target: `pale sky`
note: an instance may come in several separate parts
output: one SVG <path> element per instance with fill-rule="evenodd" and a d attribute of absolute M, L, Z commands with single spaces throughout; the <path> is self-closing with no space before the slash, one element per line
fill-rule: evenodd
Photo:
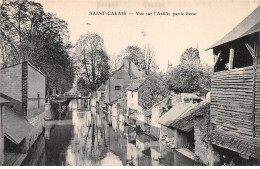
<path fill-rule="evenodd" d="M 142 47 L 147 43 L 151 44 L 154 48 L 156 55 L 155 59 L 158 65 L 160 70 L 166 70 L 168 61 L 174 65 L 178 64 L 181 53 L 188 47 L 194 47 L 198 46 L 202 63 L 207 63 L 213 66 L 213 61 L 212 50 L 204 51 L 221 38 L 239 23 L 255 9 L 260 4 L 260 0 L 170 0 L 89 0 L 35 0 L 43 5 L 45 12 L 51 12 L 56 14 L 61 19 L 67 21 L 72 43 L 75 44 L 81 34 L 85 34 L 89 31 L 98 33 L 103 37 L 107 53 L 112 57 L 119 53 L 129 45 L 137 45 Z M 142 12 L 167 12 L 171 14 L 174 12 L 195 12 L 196 16 L 144 16 L 128 15 L 128 13 L 136 13 L 137 11 Z M 115 11 L 117 12 L 124 11 L 128 12 L 126 16 L 115 16 L 89 15 L 89 11 Z M 146 32 L 146 36 L 142 36 L 142 31 Z M 111 5 L 106 5 L 110 3 Z"/>

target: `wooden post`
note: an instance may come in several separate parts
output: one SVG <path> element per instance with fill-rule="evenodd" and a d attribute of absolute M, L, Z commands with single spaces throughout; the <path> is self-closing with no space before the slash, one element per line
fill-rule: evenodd
<path fill-rule="evenodd" d="M 245 45 L 249 51 L 251 55 L 253 58 L 253 81 L 252 96 L 252 106 L 253 104 L 252 113 L 252 123 L 253 137 L 255 137 L 255 96 L 256 80 L 256 74 L 257 58 L 257 54 L 256 45 L 254 41 L 254 49 L 247 43 L 245 43 Z"/>
<path fill-rule="evenodd" d="M 213 67 L 214 71 L 213 69 L 214 72 L 218 71 L 216 67 L 215 67 L 218 60 L 220 56 L 221 52 L 221 49 L 216 56 L 214 53 L 214 69 Z"/>
<path fill-rule="evenodd" d="M 229 60 L 229 69 L 228 67 L 229 70 L 233 69 L 233 65 L 234 53 L 234 49 L 231 45 L 230 49 Z"/>
<path fill-rule="evenodd" d="M 3 104 L 0 103 L 0 165 L 2 166 L 4 162 L 4 132 L 3 117 L 4 119 L 3 114 L 4 112 L 3 107 L 4 109 Z"/>
<path fill-rule="evenodd" d="M 214 53 L 214 66 L 216 64 L 220 56 L 221 52 L 221 49 L 216 56 Z"/>
<path fill-rule="evenodd" d="M 257 56 L 253 57 L 253 95 L 252 102 L 253 106 L 252 111 L 252 123 L 253 137 L 255 137 L 255 96 L 256 80 L 256 69 L 257 61 L 257 57 L 255 57 Z"/>

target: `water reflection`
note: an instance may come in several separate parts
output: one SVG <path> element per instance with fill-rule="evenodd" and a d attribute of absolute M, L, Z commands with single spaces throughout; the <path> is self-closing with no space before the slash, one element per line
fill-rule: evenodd
<path fill-rule="evenodd" d="M 56 121 L 46 122 L 46 126 L 45 133 L 38 139 L 36 143 L 30 151 L 23 165 L 100 165 L 104 166 L 113 165 L 125 165 L 146 166 L 155 165 L 153 166 L 164 165 L 196 165 L 193 161 L 174 151 L 162 145 L 145 134 L 137 133 L 134 128 L 128 126 L 124 126 L 123 122 L 113 117 L 107 116 L 104 114 L 88 110 L 83 107 L 80 101 L 71 101 L 67 114 L 72 119 L 70 120 Z"/>

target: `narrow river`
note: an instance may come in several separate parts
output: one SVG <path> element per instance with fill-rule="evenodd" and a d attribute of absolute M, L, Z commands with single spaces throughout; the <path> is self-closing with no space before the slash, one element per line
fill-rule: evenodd
<path fill-rule="evenodd" d="M 47 121 L 45 125 L 45 131 L 38 139 L 31 149 L 29 150 L 28 155 L 22 165 L 30 166 L 34 165 L 47 166 L 54 166 L 75 165 L 79 166 L 86 165 L 101 166 L 118 165 L 151 166 L 165 165 L 167 166 L 198 165 L 198 164 L 177 152 L 159 143 L 159 141 L 155 140 L 144 134 L 137 133 L 134 128 L 121 124 L 115 119 L 111 117 L 112 124 L 108 123 L 106 115 L 85 109 L 81 105 L 81 101 L 72 100 L 69 106 L 64 120 L 51 121 Z"/>

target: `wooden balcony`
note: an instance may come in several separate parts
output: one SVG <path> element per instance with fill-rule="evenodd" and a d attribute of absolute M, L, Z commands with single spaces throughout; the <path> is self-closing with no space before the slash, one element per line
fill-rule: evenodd
<path fill-rule="evenodd" d="M 211 87 L 211 105 L 210 109 L 211 113 L 211 119 L 212 131 L 223 133 L 247 139 L 254 139 L 254 138 L 259 140 L 260 136 L 260 65 L 256 65 L 255 78 L 254 77 L 254 73 L 253 66 L 245 67 L 246 68 L 233 69 L 214 73 L 212 78 Z"/>

